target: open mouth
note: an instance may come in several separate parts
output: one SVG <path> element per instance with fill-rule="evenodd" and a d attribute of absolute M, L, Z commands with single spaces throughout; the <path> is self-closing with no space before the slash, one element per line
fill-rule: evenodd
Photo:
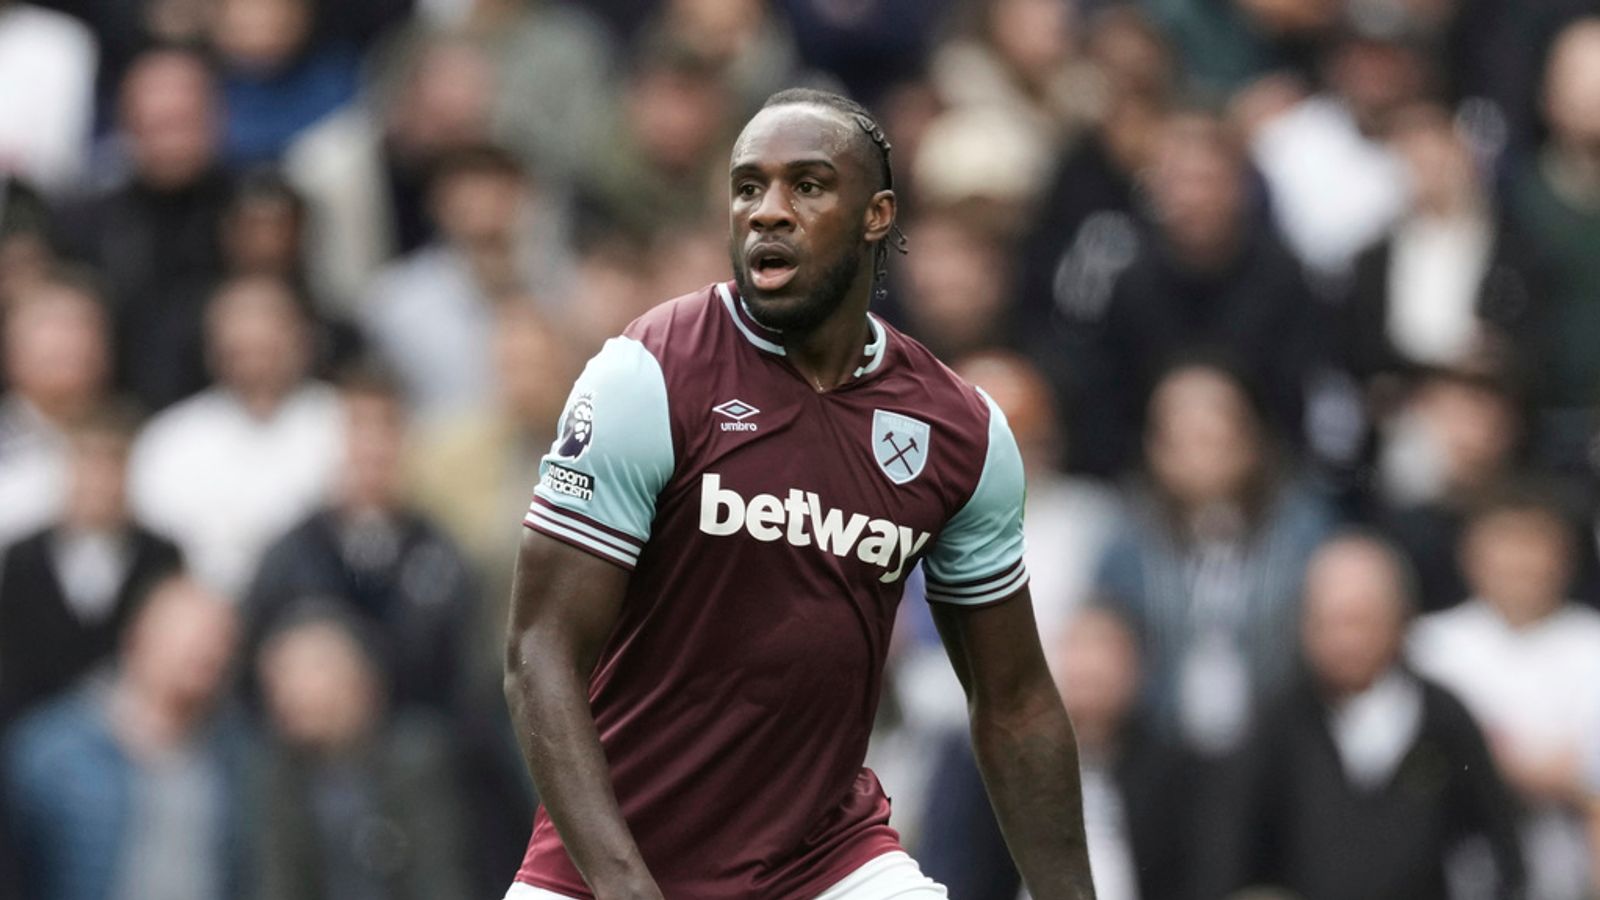
<path fill-rule="evenodd" d="M 757 246 L 748 257 L 749 269 L 753 285 L 758 289 L 764 291 L 772 291 L 780 289 L 793 278 L 797 270 L 797 265 L 789 248 L 773 245 Z"/>

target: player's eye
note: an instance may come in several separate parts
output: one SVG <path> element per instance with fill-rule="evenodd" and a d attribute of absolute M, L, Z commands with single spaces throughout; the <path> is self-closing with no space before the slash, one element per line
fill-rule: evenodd
<path fill-rule="evenodd" d="M 747 198 L 755 196 L 758 191 L 757 187 L 754 183 L 748 182 L 737 184 L 734 192 L 740 197 Z"/>
<path fill-rule="evenodd" d="M 796 185 L 796 191 L 802 195 L 807 196 L 811 196 L 821 192 L 821 187 L 818 183 L 811 181 L 803 181 Z"/>

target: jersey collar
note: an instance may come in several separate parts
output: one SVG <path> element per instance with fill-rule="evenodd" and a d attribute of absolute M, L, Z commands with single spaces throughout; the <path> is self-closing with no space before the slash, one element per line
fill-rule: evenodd
<path fill-rule="evenodd" d="M 765 352 L 780 356 L 786 356 L 785 348 L 779 341 L 780 332 L 760 324 L 750 312 L 742 297 L 738 297 L 729 283 L 723 282 L 715 287 L 724 307 L 743 337 L 750 343 Z M 854 371 L 853 376 L 858 378 L 876 371 L 883 361 L 888 341 L 888 332 L 876 316 L 869 312 L 867 316 L 871 340 L 863 350 L 862 364 Z"/>

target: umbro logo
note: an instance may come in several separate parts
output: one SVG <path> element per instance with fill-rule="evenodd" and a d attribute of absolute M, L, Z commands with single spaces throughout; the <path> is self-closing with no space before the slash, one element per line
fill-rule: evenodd
<path fill-rule="evenodd" d="M 757 423 L 744 421 L 760 413 L 759 409 L 750 404 L 738 399 L 733 399 L 712 408 L 712 411 L 728 419 L 720 422 L 720 429 L 725 432 L 737 431 L 742 432 L 754 432 L 758 430 Z"/>

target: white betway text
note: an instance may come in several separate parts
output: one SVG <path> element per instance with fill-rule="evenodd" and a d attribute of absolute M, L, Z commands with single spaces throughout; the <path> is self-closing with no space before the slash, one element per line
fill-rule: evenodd
<path fill-rule="evenodd" d="M 879 580 L 887 584 L 902 578 L 908 561 L 920 551 L 932 535 L 880 518 L 872 518 L 860 513 L 848 514 L 836 508 L 824 508 L 818 494 L 791 488 L 785 497 L 760 493 L 748 499 L 735 490 L 722 488 L 719 474 L 703 474 L 702 481 L 699 530 L 711 536 L 729 536 L 743 530 L 757 540 L 767 542 L 783 540 L 796 547 L 816 546 L 818 550 L 844 557 L 854 554 L 860 561 L 886 570 Z"/>

